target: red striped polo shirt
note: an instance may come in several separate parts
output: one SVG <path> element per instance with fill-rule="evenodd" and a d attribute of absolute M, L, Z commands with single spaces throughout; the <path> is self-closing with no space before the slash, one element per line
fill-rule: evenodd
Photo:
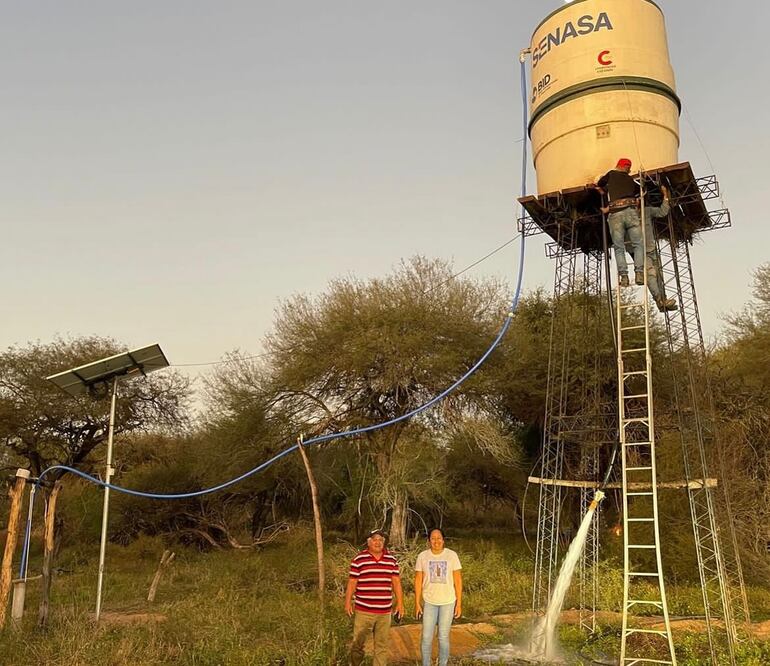
<path fill-rule="evenodd" d="M 368 550 L 363 550 L 351 561 L 349 576 L 357 580 L 355 594 L 355 610 L 369 613 L 384 614 L 391 612 L 393 601 L 393 577 L 401 575 L 396 558 L 385 549 L 378 561 Z"/>

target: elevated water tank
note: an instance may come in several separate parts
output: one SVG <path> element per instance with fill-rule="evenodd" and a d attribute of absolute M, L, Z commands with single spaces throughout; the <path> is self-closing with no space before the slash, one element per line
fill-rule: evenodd
<path fill-rule="evenodd" d="M 676 94 L 674 75 L 670 64 L 664 18 L 661 10 L 652 0 L 576 0 L 553 11 L 535 30 L 531 44 L 531 83 L 530 131 L 539 195 L 592 182 L 615 165 L 619 157 L 629 157 L 634 163 L 633 171 L 678 164 L 680 102 Z"/>

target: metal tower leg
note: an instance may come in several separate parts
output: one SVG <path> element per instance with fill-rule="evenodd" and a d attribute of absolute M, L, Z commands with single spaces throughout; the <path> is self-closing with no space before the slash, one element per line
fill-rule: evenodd
<path fill-rule="evenodd" d="M 568 319 L 567 315 L 572 305 L 571 294 L 574 288 L 577 253 L 574 248 L 574 223 L 564 225 L 559 239 L 568 249 L 557 252 L 554 285 L 554 295 L 551 328 L 545 415 L 540 477 L 545 480 L 561 478 L 564 453 L 563 441 L 560 435 L 561 422 L 565 414 L 565 403 L 567 395 L 565 378 L 569 368 Z M 532 606 L 535 613 L 543 614 L 547 607 L 553 584 L 558 573 L 559 525 L 561 505 L 561 486 L 541 483 L 539 491 L 538 524 Z"/>
<path fill-rule="evenodd" d="M 599 588 L 598 563 L 599 555 L 599 528 L 601 503 L 597 508 L 588 533 L 579 569 L 579 618 L 580 626 L 591 633 L 596 633 L 596 613 L 598 604 Z M 587 444 L 582 452 L 581 469 L 581 477 L 587 479 L 598 481 L 599 473 L 599 463 L 598 448 Z M 580 500 L 581 516 L 586 514 L 595 494 L 595 489 L 582 489 Z"/>
<path fill-rule="evenodd" d="M 678 240 L 673 220 L 669 219 L 669 240 L 658 242 L 665 288 L 668 294 L 676 293 L 679 306 L 678 312 L 666 312 L 666 325 L 685 474 L 688 481 L 699 482 L 690 485 L 688 493 L 712 664 L 719 664 L 717 634 L 724 634 L 729 662 L 735 664 L 735 642 L 739 639 L 735 621 L 748 622 L 749 614 L 731 511 L 729 491 L 723 477 L 721 493 L 708 487 L 705 480 L 709 475 L 709 459 L 715 452 L 719 456 L 713 400 L 705 364 L 705 352 L 688 246 Z M 725 520 L 723 537 L 718 520 L 717 507 Z M 718 507 L 720 498 L 724 507 Z"/>
<path fill-rule="evenodd" d="M 711 443 L 714 451 L 705 450 L 709 460 L 713 458 L 715 453 L 722 481 L 721 491 L 714 494 L 717 533 L 722 555 L 722 567 L 727 597 L 727 606 L 732 614 L 731 622 L 728 628 L 731 636 L 737 641 L 741 636 L 738 631 L 738 625 L 747 626 L 750 622 L 750 614 L 740 558 L 730 493 L 730 487 L 726 480 L 723 448 L 719 442 L 719 432 L 713 395 L 706 363 L 706 351 L 700 321 L 689 249 L 689 245 L 684 244 L 684 262 L 677 261 L 678 265 L 683 265 L 687 270 L 677 270 L 680 280 L 682 301 L 689 304 L 696 316 L 687 318 L 688 321 L 697 322 L 697 336 L 688 335 L 688 346 L 692 353 L 694 367 L 700 370 L 701 382 L 701 390 L 705 387 L 706 402 L 701 423 L 706 434 L 705 441 Z"/>
<path fill-rule="evenodd" d="M 589 412 L 588 429 L 579 440 L 580 451 L 579 479 L 589 481 L 600 482 L 600 448 L 615 433 L 606 433 L 604 426 L 601 384 L 603 368 L 601 350 L 594 345 L 582 344 L 581 348 L 584 357 L 579 366 L 585 370 L 581 383 L 582 389 L 581 402 Z M 580 626 L 592 634 L 596 632 L 596 612 L 598 604 L 599 590 L 598 564 L 599 558 L 601 504 L 597 508 L 587 536 L 579 568 L 579 616 Z M 602 305 L 602 255 L 589 253 L 584 255 L 583 284 L 583 329 L 589 335 L 588 339 L 601 340 L 601 327 L 608 326 Z M 595 496 L 595 489 L 582 489 L 580 497 L 580 513 L 584 516 Z"/>

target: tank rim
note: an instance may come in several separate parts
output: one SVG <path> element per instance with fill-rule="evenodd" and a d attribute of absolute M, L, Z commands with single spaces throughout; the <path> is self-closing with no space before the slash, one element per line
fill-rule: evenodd
<path fill-rule="evenodd" d="M 554 16 L 559 13 L 579 3 L 585 2 L 589 0 L 573 0 L 569 3 L 557 8 L 548 14 L 536 27 L 533 31 L 530 40 L 530 44 L 534 36 L 541 27 Z M 653 0 L 642 0 L 656 7 L 663 16 L 663 12 L 660 6 Z"/>

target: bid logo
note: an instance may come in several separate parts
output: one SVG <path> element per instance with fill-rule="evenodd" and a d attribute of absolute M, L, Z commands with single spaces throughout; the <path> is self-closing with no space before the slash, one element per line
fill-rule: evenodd
<path fill-rule="evenodd" d="M 599 53 L 597 59 L 599 64 L 603 66 L 610 66 L 613 62 L 610 57 L 610 50 L 604 50 Z"/>
<path fill-rule="evenodd" d="M 538 81 L 536 85 L 533 86 L 531 102 L 534 104 L 538 97 L 541 96 L 547 90 L 551 83 L 551 74 L 546 74 L 543 78 Z"/>

